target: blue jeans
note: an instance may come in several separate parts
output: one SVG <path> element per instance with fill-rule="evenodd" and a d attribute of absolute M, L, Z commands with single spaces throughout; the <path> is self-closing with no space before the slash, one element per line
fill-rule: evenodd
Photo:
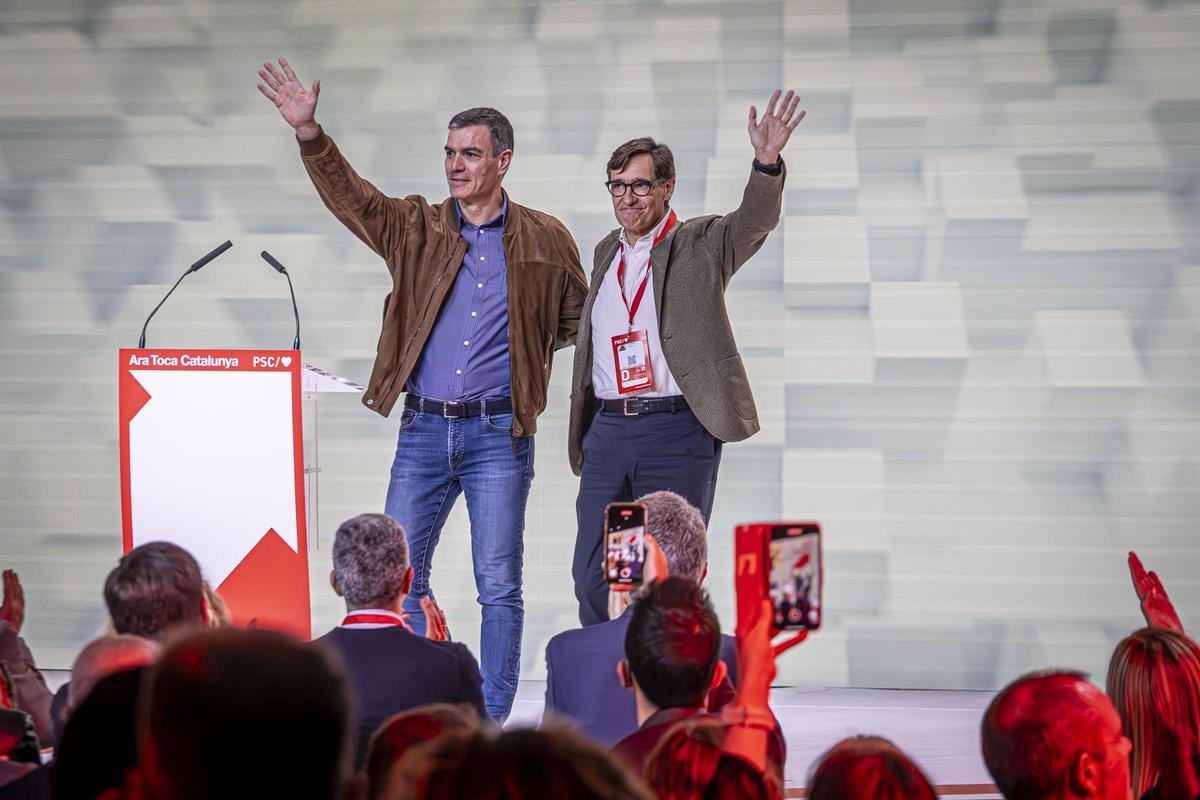
<path fill-rule="evenodd" d="M 492 716 L 506 716 L 511 709 L 518 682 L 524 613 L 522 594 L 523 533 L 526 503 L 533 476 L 533 437 L 512 438 L 512 414 L 487 414 L 477 417 L 448 419 L 436 414 L 404 408 L 384 511 L 405 529 L 415 578 L 404 604 L 414 630 L 423 636 L 426 623 L 418 602 L 425 596 L 434 597 L 429 583 L 433 554 L 446 520 L 459 494 L 465 494 L 471 529 L 472 556 L 478 603 L 482 606 L 480 661 L 486 707 Z"/>

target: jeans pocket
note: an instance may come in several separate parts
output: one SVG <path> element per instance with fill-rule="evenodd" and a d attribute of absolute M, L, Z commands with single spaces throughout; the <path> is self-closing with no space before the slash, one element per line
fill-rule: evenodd
<path fill-rule="evenodd" d="M 505 433 L 511 433 L 513 424 L 513 416 L 511 412 L 504 414 L 489 414 L 483 418 L 488 428 L 495 431 Z"/>
<path fill-rule="evenodd" d="M 413 426 L 420 417 L 420 412 L 406 407 L 403 411 L 400 419 L 399 428 L 402 430 Z"/>

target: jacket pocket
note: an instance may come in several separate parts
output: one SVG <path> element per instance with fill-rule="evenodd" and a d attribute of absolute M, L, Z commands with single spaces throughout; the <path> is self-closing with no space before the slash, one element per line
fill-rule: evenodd
<path fill-rule="evenodd" d="M 722 380 L 723 388 L 737 414 L 744 419 L 751 420 L 755 419 L 757 415 L 752 393 L 740 354 L 736 354 L 718 361 L 717 366 L 719 374 Z"/>

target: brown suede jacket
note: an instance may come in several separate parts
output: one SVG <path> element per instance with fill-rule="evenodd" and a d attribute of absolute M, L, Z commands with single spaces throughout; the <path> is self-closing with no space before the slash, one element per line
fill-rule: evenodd
<path fill-rule="evenodd" d="M 421 196 L 389 197 L 358 175 L 340 153 L 333 141 L 322 132 L 316 139 L 299 142 L 305 168 L 326 206 L 354 233 L 385 260 L 394 284 L 383 304 L 383 321 L 373 370 L 361 402 L 386 417 L 396 403 L 420 355 L 467 252 L 452 198 L 433 206 Z M 553 216 L 515 204 L 510 197 L 502 242 L 506 263 L 509 320 L 510 386 L 514 411 L 513 436 L 533 436 L 538 416 L 544 410 L 554 350 L 574 343 L 588 286 L 575 243 L 563 224 Z"/>

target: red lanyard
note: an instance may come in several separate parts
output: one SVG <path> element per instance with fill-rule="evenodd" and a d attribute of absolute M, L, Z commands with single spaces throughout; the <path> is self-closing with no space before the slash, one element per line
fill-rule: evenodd
<path fill-rule="evenodd" d="M 343 619 L 342 626 L 354 624 L 380 624 L 403 627 L 403 622 L 399 619 L 390 615 L 366 613 L 350 613 Z"/>
<path fill-rule="evenodd" d="M 650 273 L 650 265 L 649 260 L 642 279 L 633 299 L 632 306 L 626 297 L 624 285 L 624 262 L 623 258 L 624 248 L 623 242 L 619 242 L 621 254 L 618 265 L 617 277 L 622 299 L 629 315 L 629 324 L 632 331 L 633 322 L 644 295 Z M 651 252 L 671 229 L 676 221 L 676 214 L 673 209 L 662 229 L 651 245 Z"/>

